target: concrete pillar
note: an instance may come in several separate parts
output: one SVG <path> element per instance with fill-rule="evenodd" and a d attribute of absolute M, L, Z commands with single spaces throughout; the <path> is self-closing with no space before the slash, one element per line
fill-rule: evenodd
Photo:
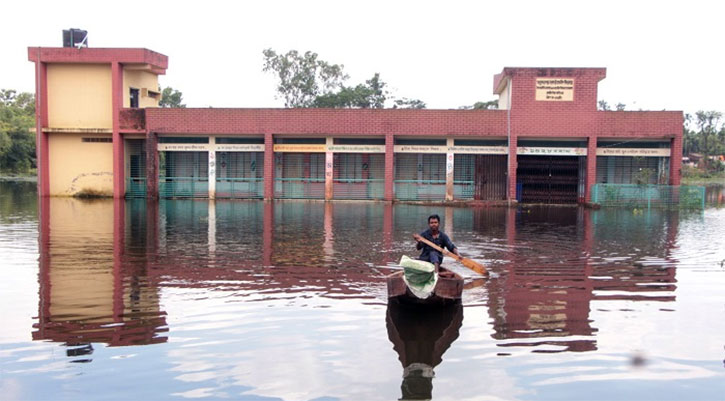
<path fill-rule="evenodd" d="M 385 177 L 384 196 L 384 200 L 389 201 L 394 200 L 394 188 L 393 184 L 394 176 L 394 137 L 392 133 L 386 133 L 385 140 Z"/>
<path fill-rule="evenodd" d="M 216 202 L 210 198 L 208 202 L 208 245 L 209 257 L 213 264 L 213 261 L 215 256 L 216 246 Z"/>
<path fill-rule="evenodd" d="M 446 190 L 445 201 L 452 201 L 454 198 L 454 154 L 451 149 L 454 145 L 454 138 L 447 138 L 447 148 L 448 150 L 446 154 Z"/>
<path fill-rule="evenodd" d="M 333 167 L 334 155 L 332 151 L 326 150 L 325 157 L 325 200 L 329 200 L 333 199 Z M 332 137 L 326 137 L 326 144 L 328 150 L 334 143 Z"/>
<path fill-rule="evenodd" d="M 516 187 L 517 179 L 516 175 L 517 165 L 517 139 L 515 135 L 511 135 L 509 138 L 508 161 L 508 190 L 507 201 L 516 201 Z"/>
<path fill-rule="evenodd" d="M 208 198 L 212 200 L 215 199 L 216 188 L 216 154 L 215 137 L 210 135 L 209 141 L 210 149 L 208 152 Z"/>
<path fill-rule="evenodd" d="M 323 225 L 324 229 L 324 238 L 322 248 L 324 256 L 324 260 L 331 266 L 334 261 L 334 243 L 333 220 L 334 204 L 330 202 L 325 204 L 324 209 Z"/>

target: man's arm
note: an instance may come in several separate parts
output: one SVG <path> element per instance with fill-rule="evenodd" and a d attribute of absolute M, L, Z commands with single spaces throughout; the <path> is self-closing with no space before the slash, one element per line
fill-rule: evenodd
<path fill-rule="evenodd" d="M 460 257 L 460 255 L 457 248 L 452 242 L 448 236 L 446 234 L 445 239 L 445 243 L 446 241 L 445 247 L 449 250 L 454 254 Z"/>

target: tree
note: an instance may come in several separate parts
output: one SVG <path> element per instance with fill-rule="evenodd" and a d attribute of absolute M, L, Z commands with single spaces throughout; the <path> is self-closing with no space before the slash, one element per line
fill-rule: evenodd
<path fill-rule="evenodd" d="M 159 102 L 159 107 L 166 108 L 184 108 L 187 106 L 181 103 L 183 95 L 179 90 L 176 90 L 171 87 L 167 87 L 162 90 L 162 94 L 161 99 Z"/>
<path fill-rule="evenodd" d="M 683 155 L 688 155 L 691 153 L 699 152 L 698 138 L 697 133 L 693 130 L 689 129 L 689 127 L 692 123 L 692 115 L 688 113 L 685 113 L 683 123 Z"/>
<path fill-rule="evenodd" d="M 612 110 L 607 102 L 601 99 L 598 103 L 598 109 L 602 111 L 610 111 Z M 616 105 L 614 110 L 619 111 L 624 111 L 626 108 L 626 104 L 619 102 Z"/>
<path fill-rule="evenodd" d="M 35 125 L 35 102 L 33 94 L 25 92 L 19 94 L 14 90 L 1 89 L 0 94 L 0 170 L 16 172 L 27 172 L 36 165 L 35 152 L 35 135 L 29 130 Z"/>
<path fill-rule="evenodd" d="M 263 50 L 264 60 L 263 71 L 275 73 L 279 79 L 277 91 L 285 100 L 285 107 L 312 107 L 317 97 L 331 94 L 334 90 L 339 88 L 348 77 L 343 71 L 344 65 L 332 64 L 318 59 L 317 53 L 308 51 L 301 55 L 295 50 L 291 50 L 285 54 L 277 54 L 272 48 Z"/>
<path fill-rule="evenodd" d="M 416 99 L 396 99 L 387 89 L 387 85 L 377 73 L 363 84 L 352 86 L 345 85 L 345 81 L 349 78 L 344 72 L 344 66 L 340 64 L 332 64 L 319 59 L 318 54 L 310 51 L 301 54 L 294 49 L 284 54 L 279 54 L 270 48 L 263 51 L 264 59 L 263 71 L 273 73 L 278 77 L 279 81 L 277 88 L 278 95 L 285 99 L 285 107 L 351 108 L 386 108 L 386 101 L 394 101 L 394 108 L 425 108 L 425 103 Z"/>
<path fill-rule="evenodd" d="M 317 96 L 312 103 L 312 107 L 343 108 L 384 108 L 385 102 L 387 98 L 388 92 L 385 88 L 387 84 L 380 79 L 380 74 L 375 72 L 375 75 L 364 84 L 359 84 L 354 87 L 347 87 L 342 84 L 337 92 L 332 92 Z"/>
<path fill-rule="evenodd" d="M 426 109 L 426 103 L 418 99 L 401 98 L 394 100 L 395 104 L 393 108 L 417 109 Z"/>
<path fill-rule="evenodd" d="M 708 171 L 710 164 L 709 155 L 718 152 L 722 147 L 718 137 L 723 130 L 721 125 L 722 113 L 715 111 L 698 111 L 695 115 L 695 123 L 699 131 L 698 134 L 700 138 L 701 150 L 703 154 L 703 165 L 706 171 Z"/>
<path fill-rule="evenodd" d="M 489 101 L 480 101 L 476 102 L 471 106 L 463 106 L 459 107 L 459 109 L 470 110 L 493 110 L 498 109 L 498 100 L 491 100 Z"/>

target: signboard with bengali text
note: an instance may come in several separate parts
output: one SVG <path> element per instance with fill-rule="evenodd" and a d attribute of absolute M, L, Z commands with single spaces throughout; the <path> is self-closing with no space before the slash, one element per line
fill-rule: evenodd
<path fill-rule="evenodd" d="M 288 152 L 311 153 L 325 153 L 327 150 L 327 144 L 274 144 L 274 152 Z"/>
<path fill-rule="evenodd" d="M 394 145 L 394 153 L 447 153 L 448 151 L 447 146 L 425 145 Z"/>
<path fill-rule="evenodd" d="M 385 153 L 385 145 L 328 145 L 327 150 L 334 153 Z"/>
<path fill-rule="evenodd" d="M 213 149 L 214 145 L 209 144 L 189 143 L 182 144 L 178 143 L 160 143 L 156 146 L 158 151 L 209 151 Z"/>
<path fill-rule="evenodd" d="M 448 151 L 457 154 L 490 154 L 488 155 L 497 154 L 508 154 L 508 146 L 452 146 L 448 147 Z"/>
<path fill-rule="evenodd" d="M 550 77 L 548 78 L 536 78 L 536 89 L 535 100 L 540 101 L 574 101 L 574 78 L 566 78 Z"/>
<path fill-rule="evenodd" d="M 554 156 L 587 156 L 587 148 L 565 147 L 517 147 L 517 155 L 531 155 Z"/>
<path fill-rule="evenodd" d="M 668 148 L 597 148 L 596 152 L 597 156 L 629 156 L 652 157 L 669 157 L 672 151 Z"/>
<path fill-rule="evenodd" d="M 226 151 L 247 152 L 264 152 L 265 148 L 265 144 L 216 144 L 216 151 Z"/>

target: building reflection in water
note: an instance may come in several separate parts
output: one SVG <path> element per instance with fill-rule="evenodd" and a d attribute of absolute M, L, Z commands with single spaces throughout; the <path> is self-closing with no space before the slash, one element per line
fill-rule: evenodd
<path fill-rule="evenodd" d="M 432 399 L 434 368 L 440 364 L 444 353 L 458 337 L 463 319 L 463 305 L 459 302 L 439 307 L 413 307 L 402 305 L 396 302 L 390 302 L 387 309 L 386 322 L 388 337 L 398 355 L 403 368 L 403 378 L 401 386 L 401 400 Z"/>
<path fill-rule="evenodd" d="M 678 216 L 655 211 L 656 217 L 632 218 L 632 210 L 593 210 L 580 208 L 574 211 L 558 208 L 528 209 L 507 209 L 496 225 L 506 226 L 509 251 L 499 279 L 486 282 L 489 295 L 488 310 L 494 321 L 494 336 L 500 347 L 535 346 L 534 352 L 592 351 L 596 349 L 595 328 L 590 317 L 590 309 L 593 301 L 649 301 L 670 302 L 675 300 L 675 268 L 670 256 L 676 240 Z M 631 250 L 620 246 L 624 231 L 631 240 Z M 650 263 L 629 260 L 632 254 L 652 259 Z"/>
<path fill-rule="evenodd" d="M 149 279 L 147 253 L 148 246 L 156 241 L 147 235 L 156 232 L 154 213 L 147 214 L 145 205 L 139 208 L 132 205 L 127 212 L 124 201 L 98 200 L 90 201 L 62 198 L 40 198 L 40 244 L 39 272 L 40 298 L 38 322 L 34 326 L 33 339 L 61 342 L 69 346 L 67 353 L 70 358 L 93 353 L 92 343 L 105 343 L 111 346 L 139 345 L 166 342 L 164 334 L 167 330 L 164 312 L 160 310 L 158 287 Z M 86 362 L 90 359 L 82 359 L 75 362 Z"/>
<path fill-rule="evenodd" d="M 415 252 L 409 232 L 418 231 L 431 211 L 443 215 L 445 227 L 466 254 L 484 257 L 494 275 L 486 279 L 468 278 L 466 289 L 485 292 L 487 311 L 493 322 L 493 336 L 499 347 L 532 346 L 535 352 L 587 351 L 596 349 L 595 329 L 590 316 L 593 301 L 616 300 L 674 302 L 675 264 L 670 255 L 677 237 L 678 214 L 653 211 L 633 215 L 632 210 L 593 210 L 581 208 L 452 208 L 381 205 L 377 203 L 268 202 L 183 200 L 153 202 L 145 200 L 87 201 L 47 197 L 40 202 L 40 306 L 33 339 L 58 341 L 77 347 L 76 353 L 91 352 L 82 346 L 95 342 L 113 345 L 151 344 L 166 341 L 167 321 L 159 300 L 161 288 L 200 288 L 215 291 L 230 291 L 239 300 L 354 298 L 376 302 L 383 299 L 386 269 L 376 269 Z M 621 241 L 624 231 L 630 241 Z"/>

